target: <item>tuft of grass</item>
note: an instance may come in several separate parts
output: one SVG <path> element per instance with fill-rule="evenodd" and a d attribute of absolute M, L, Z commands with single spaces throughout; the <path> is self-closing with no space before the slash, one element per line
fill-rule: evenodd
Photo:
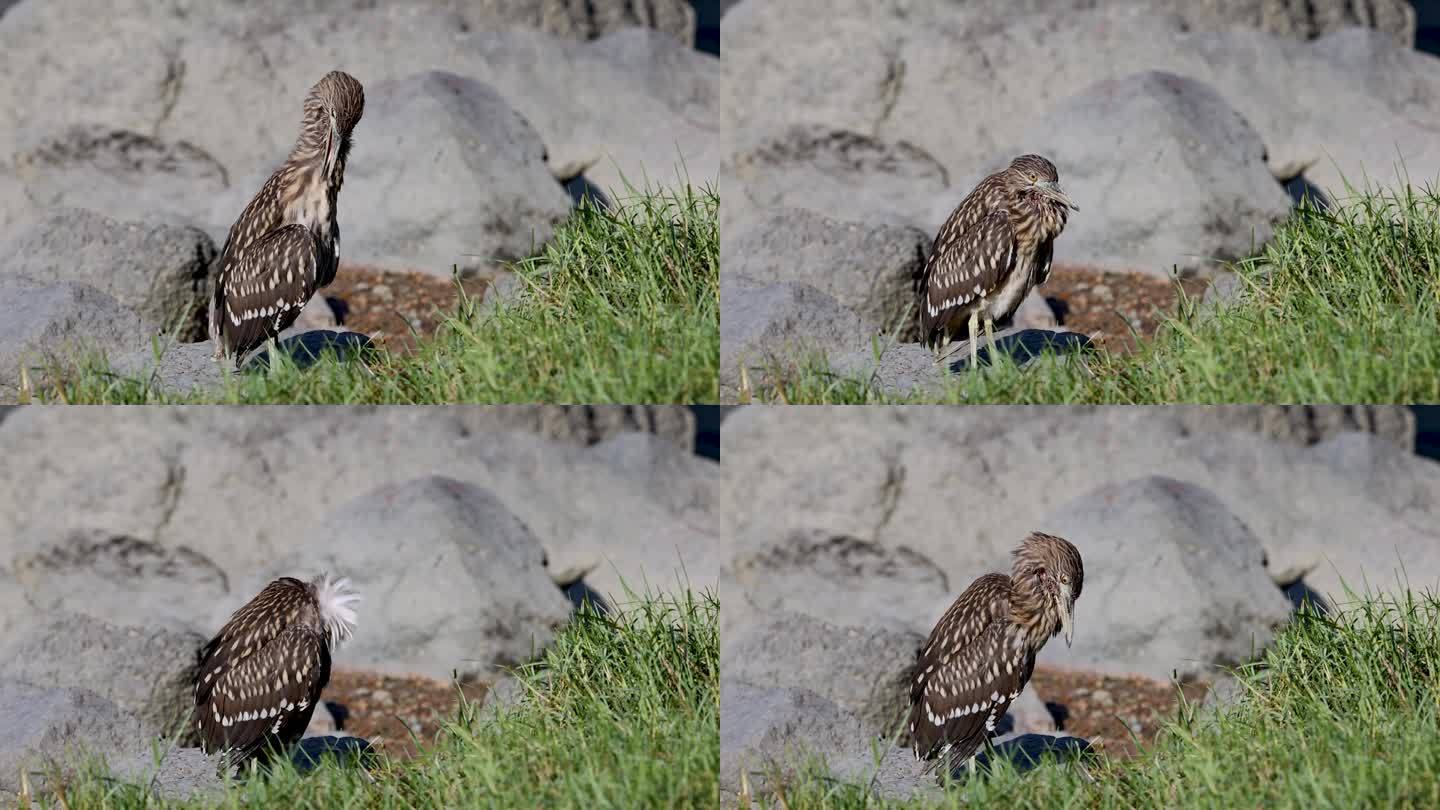
<path fill-rule="evenodd" d="M 1399 190 L 1371 188 L 1355 192 L 1344 206 L 1326 211 L 1307 203 L 1296 209 L 1260 255 L 1233 264 L 1243 295 L 1228 305 L 1213 307 L 1181 295 L 1181 305 L 1135 353 L 1124 356 L 1093 352 L 1021 367 L 1001 357 L 995 366 L 947 379 L 941 388 L 905 397 L 887 391 L 874 379 L 840 379 L 814 358 L 796 368 L 779 368 L 764 387 L 746 394 L 760 401 L 850 404 L 933 402 L 959 403 L 1156 404 L 1189 403 L 1403 403 L 1440 402 L 1440 193 L 1407 185 Z"/>
<path fill-rule="evenodd" d="M 412 761 L 383 760 L 368 772 L 339 766 L 327 758 L 317 770 L 301 775 L 286 763 L 267 775 L 230 783 L 223 795 L 187 800 L 161 799 L 137 784 L 119 783 L 90 769 L 37 802 L 40 806 L 126 810 L 169 808 L 471 808 L 714 808 L 719 794 L 719 599 L 712 593 L 678 595 L 647 595 L 611 614 L 584 605 L 537 662 L 517 669 L 518 702 L 499 710 L 462 703 L 456 718 Z"/>
<path fill-rule="evenodd" d="M 608 209 L 588 201 L 576 208 L 539 255 L 514 264 L 520 290 L 514 300 L 489 306 L 467 298 L 413 354 L 370 353 L 364 363 L 328 355 L 303 370 L 283 357 L 266 371 L 229 376 L 220 390 L 181 395 L 163 390 L 153 380 L 116 374 L 103 359 L 89 354 L 47 370 L 48 385 L 23 396 L 41 401 L 98 404 L 214 403 L 219 404 L 294 403 L 439 404 L 461 402 L 506 403 L 698 403 L 718 400 L 719 290 L 719 198 L 716 192 L 685 187 L 682 191 L 652 190 L 631 195 Z"/>
<path fill-rule="evenodd" d="M 1436 738 L 1440 713 L 1440 599 L 1406 592 L 1399 596 L 1367 595 L 1328 617 L 1306 605 L 1258 661 L 1235 670 L 1239 691 L 1235 703 L 1211 711 L 1183 703 L 1179 715 L 1161 734 L 1154 746 L 1129 760 L 1086 759 L 1083 765 L 1048 762 L 1024 775 L 1007 766 L 962 785 L 951 785 L 943 797 L 912 801 L 882 800 L 856 785 L 837 783 L 814 769 L 802 773 L 765 802 L 765 807 L 867 809 L 991 807 L 1024 808 L 1353 808 L 1370 807 L 1419 808 L 1440 806 L 1440 744 Z"/>

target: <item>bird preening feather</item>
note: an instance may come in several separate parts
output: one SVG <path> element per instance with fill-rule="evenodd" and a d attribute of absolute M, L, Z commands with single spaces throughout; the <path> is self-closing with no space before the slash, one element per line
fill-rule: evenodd
<path fill-rule="evenodd" d="M 348 580 L 321 575 L 307 582 L 288 577 L 276 579 L 233 615 L 203 650 L 194 686 L 195 725 L 206 752 L 228 752 L 232 766 L 288 748 L 302 737 L 330 676 L 331 656 L 353 633 L 356 617 L 353 606 L 360 598 L 350 590 Z"/>
<path fill-rule="evenodd" d="M 363 86 L 347 73 L 333 70 L 312 87 L 306 98 L 300 134 L 286 162 L 266 182 L 231 227 L 219 259 L 209 311 L 209 326 L 217 357 L 233 358 L 237 364 L 244 354 L 273 338 L 293 323 L 313 294 L 333 281 L 338 265 L 340 240 L 336 212 L 353 130 L 364 113 Z"/>
<path fill-rule="evenodd" d="M 1083 564 L 1077 548 L 1061 537 L 1032 532 L 1013 553 L 1012 574 L 987 573 L 973 582 L 941 617 L 918 654 L 911 686 L 907 729 L 914 754 L 920 760 L 936 759 L 950 771 L 969 760 L 985 744 L 1000 718 L 1025 687 L 1033 671 L 1036 656 L 1049 638 L 1062 632 L 1068 646 L 1073 638 L 1073 608 L 1083 586 Z"/>
<path fill-rule="evenodd" d="M 1057 170 L 1052 162 L 1038 155 L 1021 155 L 1005 169 L 987 177 L 959 203 L 938 232 L 921 275 L 919 299 L 922 339 L 939 353 L 950 340 L 968 329 L 971 368 L 978 362 L 977 332 L 982 320 L 993 353 L 993 323 L 1011 318 L 1031 289 L 1047 280 L 1053 256 L 1053 242 L 1067 223 L 1068 210 L 1079 208 L 1060 190 Z"/>

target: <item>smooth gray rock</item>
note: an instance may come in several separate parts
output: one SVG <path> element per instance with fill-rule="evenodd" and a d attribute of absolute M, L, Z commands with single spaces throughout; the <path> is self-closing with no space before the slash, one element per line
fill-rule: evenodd
<path fill-rule="evenodd" d="M 336 508 L 311 535 L 315 541 L 263 567 L 261 576 L 240 577 L 251 586 L 242 590 L 236 603 L 211 612 L 217 622 L 271 579 L 298 571 L 326 571 L 349 578 L 364 600 L 359 609 L 359 629 L 342 654 L 347 666 L 396 674 L 417 673 L 445 680 L 458 671 L 463 679 L 488 676 L 531 659 L 534 652 L 547 646 L 570 612 L 570 604 L 546 575 L 543 548 L 526 526 L 495 495 L 483 489 L 441 475 L 382 486 Z M 329 544 L 327 538 L 345 538 L 343 545 Z"/>
<path fill-rule="evenodd" d="M 99 353 L 107 357 L 135 353 L 148 344 L 151 336 L 158 332 L 158 328 L 107 294 L 86 284 L 70 281 L 41 283 L 23 276 L 0 276 L 0 397 L 13 398 L 22 385 L 21 368 L 26 368 L 32 390 L 40 387 L 45 381 L 44 372 L 48 364 L 64 365 L 90 353 Z"/>
<path fill-rule="evenodd" d="M 643 483 L 625 476 L 578 444 L 601 431 L 648 423 L 655 431 L 670 423 L 669 409 L 585 408 L 572 419 L 551 418 L 549 409 L 518 408 L 512 417 L 501 409 L 464 406 L 397 408 L 369 407 L 229 409 L 199 406 L 156 409 L 102 409 L 88 412 L 50 409 L 19 409 L 0 423 L 0 456 L 48 459 L 52 466 L 43 477 L 16 466 L 0 467 L 0 560 L 14 555 L 13 538 L 29 530 L 105 527 L 114 534 L 145 538 L 170 551 L 183 545 L 209 558 L 230 577 L 232 598 L 242 600 L 238 578 L 261 570 L 296 549 L 296 538 L 313 536 L 326 516 L 362 493 L 428 476 L 445 476 L 495 493 L 542 545 L 552 571 L 585 570 L 588 584 L 605 595 L 622 595 L 621 581 L 668 591 L 685 582 L 696 591 L 715 585 L 723 554 L 715 518 L 699 521 L 674 514 L 673 495 L 658 495 L 655 482 Z M 568 431 L 564 443 L 535 435 L 537 427 Z M 319 550 L 340 552 L 328 539 Z"/>
<path fill-rule="evenodd" d="M 374 757 L 374 749 L 368 740 L 360 737 L 345 735 L 327 735 L 304 738 L 290 753 L 290 759 L 299 773 L 306 773 L 319 767 L 325 758 L 332 758 L 347 766 L 356 767 L 364 767 L 364 763 Z"/>
<path fill-rule="evenodd" d="M 0 677 L 54 687 L 92 690 L 139 719 L 148 727 L 165 732 L 188 732 L 198 654 L 208 639 L 198 633 L 168 629 L 160 626 L 125 626 L 91 616 L 65 612 L 53 612 L 37 615 L 12 635 L 0 636 Z M 198 598 L 188 606 L 193 610 L 204 609 Z"/>
<path fill-rule="evenodd" d="M 915 287 L 933 236 L 912 227 L 865 221 L 842 221 L 802 207 L 765 210 L 737 226 L 724 229 L 722 236 L 722 265 L 726 274 L 735 273 L 768 283 L 792 281 L 808 285 L 827 294 L 869 322 L 897 328 L 903 340 L 919 337 Z"/>
<path fill-rule="evenodd" d="M 923 221 L 926 196 L 942 193 L 950 184 L 946 168 L 932 156 L 909 143 L 884 141 L 856 131 L 797 125 L 747 141 L 737 139 L 736 149 L 722 168 L 729 193 L 721 224 L 725 229 L 745 218 L 773 208 L 804 208 L 844 221 L 860 223 L 915 224 Z"/>
<path fill-rule="evenodd" d="M 1066 261 L 1095 266 L 1141 270 L 1161 276 L 1170 275 L 1176 266 L 1184 276 L 1217 269 L 1220 263 L 1251 255 L 1273 236 L 1273 227 L 1288 215 L 1291 199 L 1266 166 L 1266 147 L 1255 130 L 1208 85 L 1171 73 L 1148 71 L 1098 82 L 1050 108 L 1016 143 L 998 153 L 984 173 L 1002 168 L 1016 155 L 1026 151 L 1042 153 L 1059 167 L 1062 185 L 1078 205 L 1055 248 Z"/>
<path fill-rule="evenodd" d="M 1233 428 L 1206 422 L 1198 406 L 1110 408 L 838 408 L 786 413 L 787 409 L 740 408 L 726 418 L 723 454 L 728 503 L 745 505 L 727 510 L 734 553 L 777 541 L 795 531 L 822 527 L 837 534 L 853 534 L 891 550 L 902 545 L 932 560 L 954 583 L 967 582 L 984 572 L 1009 570 L 1009 551 L 1060 506 L 1105 486 L 1151 476 L 1163 476 L 1209 490 L 1260 541 L 1275 579 L 1290 580 L 1299 571 L 1309 587 L 1345 602 L 1340 583 L 1367 580 L 1373 588 L 1394 589 L 1402 562 L 1411 588 L 1440 587 L 1440 467 L 1380 437 L 1366 440 L 1357 460 L 1337 462 L 1335 448 L 1269 440 L 1253 433 L 1255 412 L 1238 411 Z M 939 598 L 933 609 L 915 620 L 917 633 L 946 606 Z M 1154 542 L 1144 535 L 1124 538 L 1134 545 Z M 957 464 L 981 474 L 956 474 Z"/>
<path fill-rule="evenodd" d="M 624 432 L 609 437 L 592 446 L 588 454 L 605 460 L 616 473 L 623 474 L 643 489 L 653 492 L 677 515 L 687 515 L 696 520 L 712 520 L 718 499 L 720 465 L 714 461 L 700 457 L 682 446 L 653 433 L 639 432 Z"/>
<path fill-rule="evenodd" d="M 1076 607 L 1077 637 L 1075 645 L 1047 644 L 1041 660 L 1067 668 L 1141 674 L 1164 681 L 1178 671 L 1181 678 L 1211 675 L 1217 668 L 1242 664 L 1268 645 L 1291 611 L 1291 604 L 1266 572 L 1265 552 L 1256 536 L 1210 491 L 1166 477 L 1154 476 L 1106 485 L 1054 510 L 1036 528 L 1068 538 L 1080 548 L 1086 564 L 1085 592 Z"/>
<path fill-rule="evenodd" d="M 1353 28 L 1336 30 L 1328 23 L 1314 30 L 1334 31 L 1309 42 L 1244 30 L 1205 30 L 1182 17 L 1201 4 L 1112 3 L 1089 9 L 1046 8 L 1034 14 L 997 14 L 980 6 L 804 1 L 780 4 L 744 2 L 723 18 L 728 81 L 736 89 L 722 99 L 722 113 L 734 132 L 781 132 L 795 123 L 865 133 L 889 143 L 909 143 L 939 160 L 957 186 L 980 171 L 999 152 L 1027 142 L 1048 110 L 1094 83 L 1154 69 L 1189 77 L 1215 88 L 1261 135 L 1272 174 L 1283 181 L 1302 173 L 1319 187 L 1345 196 L 1341 176 L 1394 182 L 1397 156 L 1403 156 L 1411 178 L 1433 177 L 1440 169 L 1440 147 L 1425 126 L 1440 88 L 1440 61 L 1397 43 L 1393 35 Z"/>
<path fill-rule="evenodd" d="M 303 369 L 314 365 L 327 353 L 332 353 L 345 362 L 358 362 L 374 344 L 367 334 L 347 330 L 316 329 L 282 338 L 277 342 L 277 351 L 291 359 L 299 369 Z M 242 371 L 262 371 L 268 368 L 270 360 L 268 345 L 263 345 L 245 358 L 241 366 Z M 205 345 L 214 346 L 207 341 Z"/>
<path fill-rule="evenodd" d="M 720 383 L 722 391 L 734 391 L 742 386 L 742 368 L 755 388 L 765 379 L 768 365 L 795 365 L 807 354 L 843 354 L 861 350 L 877 332 L 877 328 L 824 293 L 797 281 L 763 284 L 726 272 L 721 278 L 721 362 Z"/>

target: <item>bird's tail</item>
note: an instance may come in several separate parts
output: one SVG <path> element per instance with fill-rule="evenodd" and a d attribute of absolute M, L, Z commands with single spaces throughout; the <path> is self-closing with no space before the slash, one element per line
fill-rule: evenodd
<path fill-rule="evenodd" d="M 342 642 L 349 639 L 353 634 L 356 623 L 356 615 L 353 605 L 361 600 L 360 596 L 350 589 L 350 583 L 347 578 L 333 579 L 327 574 L 321 574 L 313 582 L 321 620 L 332 646 L 337 646 Z"/>

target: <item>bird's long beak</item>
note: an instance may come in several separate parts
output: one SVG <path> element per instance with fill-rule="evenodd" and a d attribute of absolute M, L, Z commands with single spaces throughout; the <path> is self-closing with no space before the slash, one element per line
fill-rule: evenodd
<path fill-rule="evenodd" d="M 1071 646 L 1073 635 L 1073 620 L 1070 595 L 1072 590 L 1069 585 L 1060 584 L 1057 599 L 1057 606 L 1061 627 L 1067 647 Z"/>
<path fill-rule="evenodd" d="M 337 162 L 340 143 L 340 135 L 337 122 L 332 112 L 329 117 L 329 138 L 326 156 L 325 172 L 327 179 L 333 175 L 336 162 Z"/>
<path fill-rule="evenodd" d="M 1060 189 L 1057 183 L 1043 179 L 1035 184 L 1038 189 L 1046 196 L 1076 211 L 1080 210 L 1076 204 L 1063 192 Z"/>

